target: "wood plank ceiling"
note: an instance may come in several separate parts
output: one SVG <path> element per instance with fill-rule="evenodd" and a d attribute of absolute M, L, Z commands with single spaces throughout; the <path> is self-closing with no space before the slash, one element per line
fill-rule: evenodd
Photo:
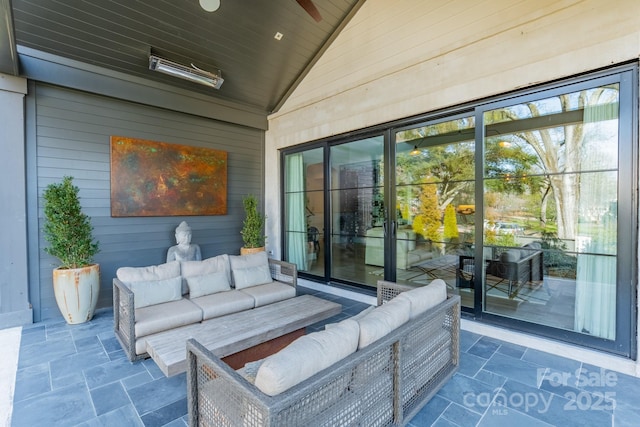
<path fill-rule="evenodd" d="M 365 0 L 317 0 L 313 1 L 323 19 L 317 23 L 296 0 L 221 0 L 219 9 L 214 12 L 205 12 L 196 0 L 0 0 L 0 13 L 13 20 L 13 31 L 18 49 L 22 46 L 62 57 L 187 89 L 256 108 L 267 113 L 276 111 L 313 64 Z M 150 53 L 186 65 L 193 64 L 202 70 L 221 71 L 225 82 L 218 90 L 148 70 Z M 11 19 L 0 22 L 0 33 L 11 35 Z M 0 64 L 6 64 L 10 50 L 0 52 L 3 57 Z M 2 72 L 11 73 L 11 67 L 3 66 Z M 274 38 L 277 32 L 282 34 L 281 41 Z"/>

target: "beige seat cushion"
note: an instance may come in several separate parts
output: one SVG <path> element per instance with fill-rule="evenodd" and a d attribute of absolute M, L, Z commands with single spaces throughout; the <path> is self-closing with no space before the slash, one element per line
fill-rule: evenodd
<path fill-rule="evenodd" d="M 410 302 L 411 309 L 410 312 L 410 319 L 412 319 L 431 308 L 434 307 L 447 299 L 447 290 L 446 283 L 441 279 L 435 279 L 430 284 L 413 289 L 402 293 L 395 298 L 406 299 Z"/>
<path fill-rule="evenodd" d="M 240 291 L 234 290 L 216 293 L 196 298 L 190 300 L 201 309 L 203 314 L 203 320 L 209 319 L 237 312 L 254 308 L 254 298 Z"/>
<path fill-rule="evenodd" d="M 396 297 L 386 303 L 377 307 L 359 319 L 357 321 L 360 327 L 359 345 L 359 349 L 363 348 L 383 337 L 393 330 L 407 322 L 410 317 L 411 304 L 408 299 L 401 299 Z"/>
<path fill-rule="evenodd" d="M 136 309 L 135 314 L 136 321 L 135 326 L 135 333 L 137 338 L 155 333 L 202 321 L 202 310 L 196 305 L 187 299 L 183 298 L 179 300 Z"/>
<path fill-rule="evenodd" d="M 358 344 L 359 327 L 357 322 L 350 319 L 346 319 L 328 330 L 323 330 L 300 337 L 280 351 L 264 359 L 258 370 L 255 380 L 255 386 L 267 395 L 273 396 L 283 392 L 355 352 Z"/>
<path fill-rule="evenodd" d="M 258 307 L 276 302 L 295 297 L 296 295 L 296 289 L 292 286 L 275 281 L 270 283 L 244 288 L 239 291 L 251 296 L 254 299 L 255 307 Z"/>

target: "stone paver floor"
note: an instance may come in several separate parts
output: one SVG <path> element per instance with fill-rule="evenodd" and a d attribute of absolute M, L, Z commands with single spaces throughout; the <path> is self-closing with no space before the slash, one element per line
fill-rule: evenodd
<path fill-rule="evenodd" d="M 22 332 L 13 403 L 12 427 L 56 426 L 184 426 L 188 424 L 185 373 L 166 379 L 151 359 L 131 363 L 126 358 L 113 333 L 113 314 L 111 309 L 98 310 L 92 321 L 81 325 L 68 326 L 62 319 L 38 323 L 23 328 Z M 640 426 L 640 379 L 543 352 L 468 332 L 461 331 L 461 369 L 410 422 L 411 427 L 434 426 L 520 427 L 535 426 L 635 426 Z M 343 312 L 327 321 L 309 326 L 308 331 L 319 330 L 325 323 L 337 321 L 356 314 L 368 306 L 364 303 L 300 287 L 298 293 L 311 293 L 343 304 Z"/>

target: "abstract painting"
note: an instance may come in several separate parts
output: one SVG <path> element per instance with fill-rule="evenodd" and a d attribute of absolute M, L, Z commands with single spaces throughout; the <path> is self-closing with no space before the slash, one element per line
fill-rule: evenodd
<path fill-rule="evenodd" d="M 126 137 L 111 136 L 111 217 L 153 216 L 222 215 L 227 214 L 227 152 L 206 148 L 166 143 Z"/>

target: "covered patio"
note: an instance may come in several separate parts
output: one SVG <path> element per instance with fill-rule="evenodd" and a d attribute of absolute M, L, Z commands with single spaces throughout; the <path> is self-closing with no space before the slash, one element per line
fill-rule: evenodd
<path fill-rule="evenodd" d="M 135 426 L 188 426 L 186 374 L 181 374 L 167 378 L 151 359 L 130 363 L 113 334 L 113 313 L 111 309 L 103 309 L 87 324 L 71 326 L 60 319 L 43 322 L 23 328 L 19 338 L 19 352 L 15 375 L 15 389 L 9 425 L 18 426 L 100 426 L 120 425 Z M 410 422 L 410 426 L 565 426 L 634 426 L 640 416 L 640 409 L 635 401 L 640 389 L 640 379 L 549 353 L 464 330 L 461 334 L 461 369 Z M 344 307 L 341 314 L 308 328 L 308 332 L 323 328 L 325 323 L 338 321 L 358 313 L 373 302 L 353 299 L 300 286 L 298 294 L 311 294 L 340 303 Z"/>
<path fill-rule="evenodd" d="M 0 0 L 0 41 L 0 79 L 0 112 L 3 155 L 0 159 L 5 233 L 0 246 L 5 273 L 0 279 L 0 329 L 19 326 L 6 347 L 0 334 L 1 360 L 16 360 L 0 368 L 0 413 L 13 426 L 116 425 L 179 426 L 188 424 L 185 374 L 166 378 L 151 359 L 129 363 L 113 333 L 111 281 L 120 266 L 159 264 L 172 242 L 177 217 L 119 218 L 111 217 L 109 137 L 123 135 L 176 144 L 221 149 L 230 152 L 229 209 L 226 215 L 194 217 L 195 240 L 203 247 L 203 257 L 236 252 L 239 245 L 241 198 L 255 192 L 267 217 L 268 253 L 276 259 L 285 259 L 281 150 L 410 118 L 456 110 L 472 102 L 620 65 L 637 67 L 640 49 L 638 4 L 632 0 L 606 3 L 599 0 L 509 2 L 502 0 L 435 2 L 317 1 L 323 12 L 322 24 L 315 23 L 307 11 L 292 1 L 254 2 L 255 8 L 225 0 L 219 13 L 203 13 L 196 1 L 152 7 L 147 2 L 109 1 L 107 6 L 97 0 L 53 5 L 23 0 Z M 632 298 L 628 325 L 632 355 L 626 358 L 560 342 L 559 337 L 533 336 L 474 318 L 462 318 L 461 369 L 411 422 L 411 426 L 549 426 L 636 426 L 640 417 L 640 364 L 637 359 L 638 321 L 637 237 L 636 233 L 623 239 L 631 246 L 628 286 Z M 98 260 L 102 269 L 100 309 L 93 320 L 83 325 L 68 326 L 56 310 L 51 283 L 51 259 L 42 250 L 40 195 L 44 187 L 66 175 L 76 176 L 103 248 Z M 214 71 L 221 67 L 226 83 L 215 90 L 149 70 L 149 55 L 162 55 Z M 327 323 L 356 314 L 369 304 L 366 294 L 346 296 L 339 286 L 312 286 L 322 280 L 297 289 L 342 303 L 344 312 Z M 637 158 L 637 77 L 634 86 L 634 154 Z M 385 271 L 377 268 L 367 279 L 378 280 Z M 518 298 L 540 298 L 541 289 L 529 295 L 518 293 Z M 284 23 L 276 34 L 266 22 Z M 422 277 L 433 272 L 423 263 Z M 637 214 L 628 218 L 637 230 Z"/>

